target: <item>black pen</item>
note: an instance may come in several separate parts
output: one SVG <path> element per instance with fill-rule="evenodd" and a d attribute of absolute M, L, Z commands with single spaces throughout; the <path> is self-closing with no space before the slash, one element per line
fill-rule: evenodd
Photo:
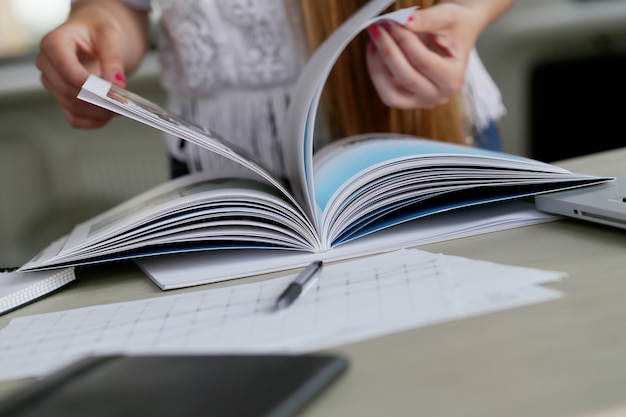
<path fill-rule="evenodd" d="M 323 265 L 322 261 L 315 261 L 310 264 L 304 269 L 300 273 L 287 287 L 278 298 L 276 302 L 275 309 L 280 310 L 287 308 L 301 295 L 304 288 L 310 281 L 313 278 L 319 273 Z"/>

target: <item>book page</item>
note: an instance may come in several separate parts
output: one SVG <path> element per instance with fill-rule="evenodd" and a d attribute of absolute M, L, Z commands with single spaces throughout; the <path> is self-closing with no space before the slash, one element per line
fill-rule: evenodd
<path fill-rule="evenodd" d="M 79 93 L 78 98 L 88 102 L 133 119 L 182 139 L 227 158 L 246 168 L 260 178 L 277 188 L 287 198 L 298 204 L 282 182 L 275 177 L 251 155 L 244 150 L 232 144 L 216 133 L 185 120 L 152 102 L 131 92 L 113 85 L 113 84 L 95 75 L 90 75 Z"/>
<path fill-rule="evenodd" d="M 295 205 L 268 183 L 243 178 L 215 177 L 209 173 L 198 173 L 169 181 L 143 193 L 97 216 L 78 225 L 63 240 L 52 245 L 44 253 L 22 266 L 21 271 L 37 269 L 71 262 L 90 261 L 110 255 L 119 255 L 125 252 L 142 250 L 149 254 L 164 252 L 191 250 L 202 243 L 203 249 L 239 247 L 251 248 L 268 246 L 313 251 L 319 250 L 319 241 L 312 225 Z"/>
<path fill-rule="evenodd" d="M 526 175 L 528 170 L 570 175 L 568 170 L 520 156 L 511 155 L 485 149 L 460 145 L 396 134 L 369 134 L 356 136 L 332 142 L 316 153 L 314 159 L 315 196 L 317 205 L 324 211 L 332 195 L 352 179 L 360 175 L 365 183 L 373 178 L 383 176 L 375 169 L 382 164 L 392 164 L 400 159 L 415 157 L 411 163 L 416 168 L 430 168 L 436 163 L 454 167 L 462 167 L 472 163 L 477 164 L 482 160 L 493 159 L 491 165 L 499 168 L 520 169 L 520 175 Z M 391 167 L 390 174 L 397 170 Z"/>
<path fill-rule="evenodd" d="M 606 181 L 607 178 L 575 173 L 553 165 L 523 157 L 484 149 L 403 135 L 383 134 L 369 134 L 336 141 L 316 153 L 314 169 L 316 203 L 322 213 L 321 233 L 323 246 L 331 247 L 406 221 L 459 208 L 540 194 L 557 189 L 573 188 Z"/>
<path fill-rule="evenodd" d="M 349 19 L 322 44 L 307 63 L 294 88 L 283 129 L 285 134 L 281 136 L 282 152 L 287 165 L 287 172 L 293 194 L 248 152 L 230 143 L 216 132 L 205 129 L 178 116 L 150 101 L 94 75 L 90 76 L 79 93 L 78 98 L 141 122 L 225 157 L 247 168 L 278 189 L 302 209 L 315 225 L 314 211 L 311 207 L 312 179 L 306 177 L 311 171 L 313 144 L 313 126 L 322 88 L 336 59 L 351 39 L 373 22 L 384 19 L 394 19 L 401 23 L 405 22 L 413 8 L 402 10 L 371 19 L 385 9 L 394 0 L 372 0 Z"/>
<path fill-rule="evenodd" d="M 322 90 L 333 66 L 341 53 L 354 37 L 374 22 L 386 19 L 391 19 L 404 24 L 415 8 L 404 9 L 381 16 L 376 16 L 393 3 L 393 0 L 372 0 L 367 3 L 325 40 L 310 58 L 302 72 L 293 91 L 292 98 L 287 112 L 286 123 L 283 129 L 282 136 L 283 154 L 286 155 L 287 172 L 297 199 L 301 202 L 310 217 L 317 223 L 317 210 L 314 205 L 313 154 L 313 136 L 314 126 Z M 363 71 L 368 71 L 364 66 Z"/>
<path fill-rule="evenodd" d="M 514 200 L 477 207 L 469 207 L 460 211 L 451 211 L 434 216 L 407 222 L 341 244 L 328 251 L 313 253 L 298 251 L 262 249 L 258 250 L 239 249 L 204 252 L 181 253 L 136 259 L 135 263 L 163 290 L 168 290 L 280 271 L 302 267 L 315 260 L 330 262 L 383 253 L 389 251 L 499 231 L 557 220 L 559 217 L 537 211 L 532 203 Z"/>

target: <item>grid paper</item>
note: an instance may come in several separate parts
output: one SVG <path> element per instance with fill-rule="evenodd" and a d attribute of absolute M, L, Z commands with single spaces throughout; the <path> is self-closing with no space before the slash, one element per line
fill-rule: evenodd
<path fill-rule="evenodd" d="M 401 250 L 394 252 L 324 266 L 315 283 L 290 307 L 281 311 L 274 311 L 275 300 L 295 275 L 253 283 L 137 301 L 96 306 L 13 319 L 0 333 L 0 380 L 45 375 L 86 355 L 118 353 L 130 354 L 268 352 L 304 353 L 402 330 L 552 299 L 562 296 L 560 292 L 537 285 L 560 280 L 564 273 L 506 266 L 414 250 Z"/>

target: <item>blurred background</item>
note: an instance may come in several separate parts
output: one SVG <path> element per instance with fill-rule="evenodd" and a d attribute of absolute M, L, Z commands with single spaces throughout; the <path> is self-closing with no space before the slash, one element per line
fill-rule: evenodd
<path fill-rule="evenodd" d="M 478 47 L 484 62 L 501 90 L 509 114 L 502 121 L 502 133 L 507 152 L 526 155 L 549 162 L 626 145 L 626 137 L 621 126 L 624 110 L 623 101 L 626 91 L 626 0 L 518 0 L 504 17 L 493 24 L 479 40 Z"/>
<path fill-rule="evenodd" d="M 0 191 L 0 268 L 21 265 L 49 243 L 70 230 L 76 224 L 101 212 L 117 203 L 166 180 L 169 176 L 165 150 L 159 131 L 123 117 L 115 118 L 106 128 L 95 130 L 72 129 L 65 120 L 52 97 L 40 84 L 38 72 L 34 64 L 40 38 L 63 21 L 69 10 L 70 0 L 0 0 Z M 164 97 L 157 78 L 158 65 L 152 55 L 129 81 L 129 88 L 162 104 Z"/>
<path fill-rule="evenodd" d="M 63 21 L 69 9 L 69 0 L 0 0 L 0 206 L 0 267 L 19 266 L 53 240 L 68 232 L 75 224 L 167 179 L 168 170 L 165 150 L 158 131 L 133 121 L 118 117 L 105 128 L 93 131 L 72 129 L 65 121 L 52 98 L 39 84 L 39 75 L 33 63 L 40 37 Z M 621 123 L 624 118 L 622 100 L 626 95 L 626 0 L 518 0 L 512 9 L 484 33 L 478 44 L 479 53 L 500 89 L 508 112 L 500 124 L 506 151 L 550 162 L 626 145 L 626 135 Z M 138 72 L 129 79 L 129 88 L 159 103 L 163 103 L 164 96 L 158 81 L 158 64 L 150 55 Z"/>

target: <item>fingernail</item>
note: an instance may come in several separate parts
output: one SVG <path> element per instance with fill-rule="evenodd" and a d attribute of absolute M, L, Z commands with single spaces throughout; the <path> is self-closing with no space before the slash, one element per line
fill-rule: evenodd
<path fill-rule="evenodd" d="M 385 21 L 381 23 L 381 24 L 385 30 L 390 31 L 391 31 L 392 27 L 392 25 L 388 22 Z"/>
<path fill-rule="evenodd" d="M 377 25 L 372 25 L 367 28 L 368 32 L 372 38 L 376 38 L 380 37 L 381 34 L 379 29 Z"/>
<path fill-rule="evenodd" d="M 123 73 L 119 72 L 116 72 L 114 76 L 115 80 L 120 82 L 122 83 L 126 83 L 126 78 Z"/>
<path fill-rule="evenodd" d="M 368 47 L 369 51 L 371 54 L 375 54 L 377 52 L 377 48 L 375 44 L 374 43 L 370 41 L 369 43 L 368 41 Z"/>
<path fill-rule="evenodd" d="M 407 23 L 412 21 L 414 20 L 414 16 L 412 14 L 408 17 L 407 22 Z"/>

